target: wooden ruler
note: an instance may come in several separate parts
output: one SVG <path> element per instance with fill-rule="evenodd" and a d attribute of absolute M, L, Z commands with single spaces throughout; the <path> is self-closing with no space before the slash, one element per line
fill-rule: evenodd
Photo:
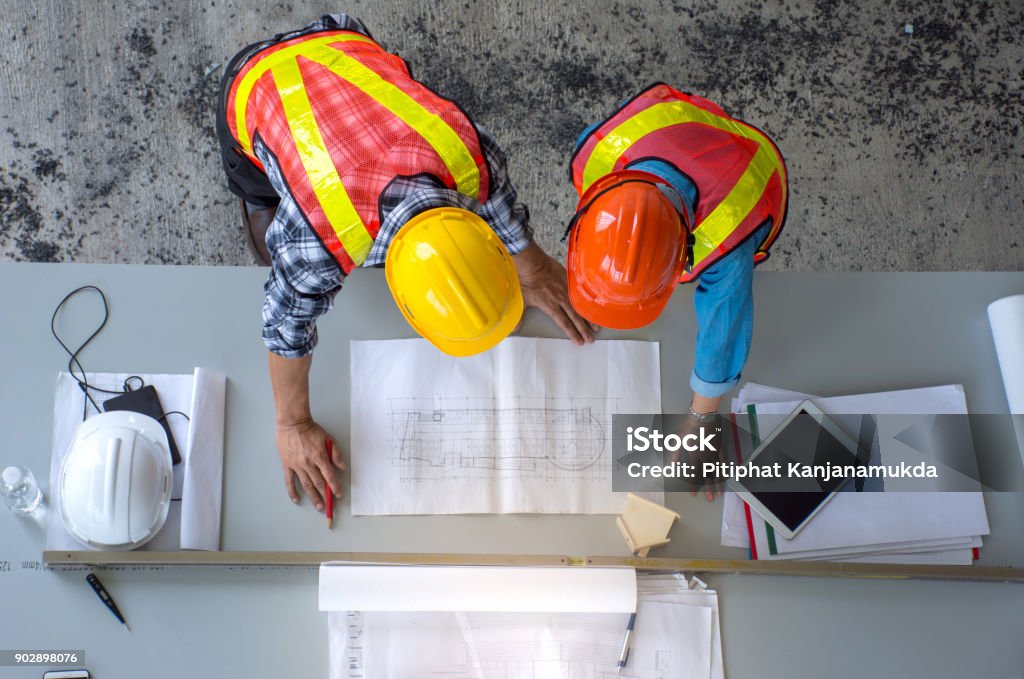
<path fill-rule="evenodd" d="M 44 551 L 43 558 L 49 568 L 83 566 L 243 566 L 310 567 L 333 561 L 403 565 L 572 567 L 628 567 L 643 571 L 659 571 L 697 573 L 739 573 L 810 576 L 899 579 L 933 579 L 979 581 L 1024 582 L 1024 567 L 873 564 L 815 561 L 768 561 L 600 556 L 394 553 L 388 552 L 182 551 L 144 551 L 122 552 L 84 551 Z"/>

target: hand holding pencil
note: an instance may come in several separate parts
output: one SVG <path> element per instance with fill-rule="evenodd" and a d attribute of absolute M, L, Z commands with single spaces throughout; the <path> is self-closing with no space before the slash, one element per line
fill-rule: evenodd
<path fill-rule="evenodd" d="M 327 432 L 312 419 L 298 424 L 286 426 L 278 424 L 276 438 L 277 448 L 282 461 L 286 489 L 291 500 L 298 505 L 300 501 L 300 490 L 308 497 L 318 512 L 325 511 L 328 495 L 341 496 L 342 488 L 337 472 L 346 469 L 339 449 L 333 445 Z"/>

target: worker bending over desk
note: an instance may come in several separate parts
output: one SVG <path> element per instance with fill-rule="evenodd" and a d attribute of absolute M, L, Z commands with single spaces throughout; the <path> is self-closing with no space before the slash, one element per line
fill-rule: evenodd
<path fill-rule="evenodd" d="M 346 276 L 356 267 L 384 266 L 390 289 L 401 312 L 416 331 L 446 353 L 463 357 L 490 349 L 518 327 L 525 305 L 543 309 L 576 344 L 593 341 L 593 330 L 568 301 L 565 270 L 533 241 L 527 213 L 507 175 L 505 157 L 491 135 L 474 125 L 463 110 L 413 79 L 404 61 L 383 49 L 358 20 L 340 14 L 325 16 L 302 29 L 249 46 L 236 55 L 227 67 L 218 110 L 217 129 L 230 190 L 240 197 L 247 240 L 262 263 L 272 268 L 265 285 L 263 339 L 269 351 L 269 368 L 276 409 L 276 441 L 290 498 L 299 503 L 296 478 L 319 512 L 327 493 L 341 494 L 334 468 L 345 469 L 338 446 L 328 455 L 326 432 L 312 419 L 307 378 L 317 337 L 316 319 L 329 310 Z"/>
<path fill-rule="evenodd" d="M 702 424 L 712 424 L 722 396 L 736 385 L 749 354 L 753 321 L 752 267 L 765 260 L 784 223 L 787 200 L 787 175 L 783 158 L 772 141 L 756 128 L 733 118 L 715 104 L 659 82 L 626 101 L 604 121 L 591 125 L 581 134 L 571 161 L 571 179 L 581 199 L 566 233 L 569 295 L 573 305 L 584 318 L 599 326 L 629 330 L 645 326 L 661 314 L 677 283 L 695 282 L 694 303 L 698 326 L 694 364 L 689 383 L 694 395 L 680 434 L 696 433 Z"/>

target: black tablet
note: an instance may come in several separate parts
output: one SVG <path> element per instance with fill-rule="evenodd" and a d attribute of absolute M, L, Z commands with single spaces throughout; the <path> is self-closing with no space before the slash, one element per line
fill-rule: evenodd
<path fill-rule="evenodd" d="M 805 401 L 753 451 L 747 463 L 762 469 L 773 468 L 780 473 L 774 476 L 752 476 L 727 480 L 728 487 L 737 493 L 782 536 L 792 539 L 854 474 L 854 469 L 867 465 L 867 457 L 859 452 L 858 443 L 810 401 Z"/>

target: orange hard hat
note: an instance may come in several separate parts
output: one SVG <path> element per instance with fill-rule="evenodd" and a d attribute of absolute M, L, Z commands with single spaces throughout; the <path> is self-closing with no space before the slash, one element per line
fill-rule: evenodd
<path fill-rule="evenodd" d="M 687 264 L 690 237 L 688 218 L 674 190 L 660 177 L 646 172 L 626 170 L 607 175 L 593 183 L 581 198 L 576 213 L 567 231 L 567 270 L 570 302 L 580 315 L 599 326 L 617 329 L 632 329 L 647 325 L 660 315 Z"/>

